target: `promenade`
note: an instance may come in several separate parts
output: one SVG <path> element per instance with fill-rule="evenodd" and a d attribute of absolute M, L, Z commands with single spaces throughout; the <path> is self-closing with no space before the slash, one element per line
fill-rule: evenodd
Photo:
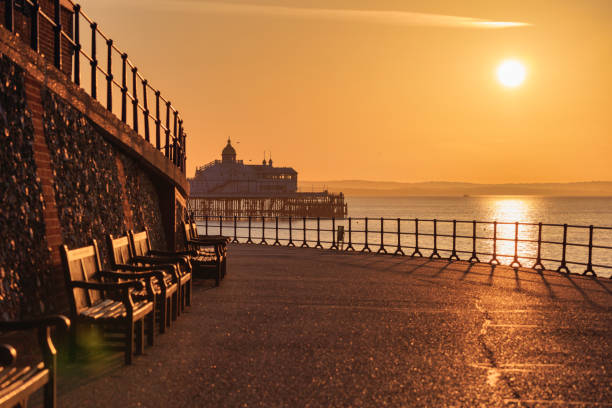
<path fill-rule="evenodd" d="M 67 407 L 233 407 L 456 406 L 512 406 L 575 407 L 612 406 L 612 281 L 521 269 L 417 258 L 339 253 L 310 249 L 231 245 L 227 278 L 218 289 L 205 282 L 196 283 L 191 309 L 131 366 L 123 366 L 122 355 L 93 355 L 88 362 L 65 366 L 60 370 L 59 405 Z"/>

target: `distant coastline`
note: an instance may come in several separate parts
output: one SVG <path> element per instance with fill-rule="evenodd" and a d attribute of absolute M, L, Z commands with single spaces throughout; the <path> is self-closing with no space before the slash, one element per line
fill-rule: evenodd
<path fill-rule="evenodd" d="M 475 196 L 536 196 L 559 197 L 612 197 L 612 181 L 601 181 L 562 183 L 524 183 L 488 184 L 453 182 L 417 182 L 413 183 L 369 181 L 363 180 L 337 180 L 333 181 L 300 181 L 298 185 L 299 191 L 321 190 L 325 189 L 331 192 L 341 192 L 350 197 L 373 197 L 450 196 L 470 197 Z"/>

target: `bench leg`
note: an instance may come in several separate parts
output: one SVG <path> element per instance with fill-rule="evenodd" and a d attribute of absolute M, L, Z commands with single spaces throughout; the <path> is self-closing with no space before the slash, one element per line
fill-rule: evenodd
<path fill-rule="evenodd" d="M 155 312 L 151 312 L 145 319 L 146 319 L 148 323 L 147 325 L 148 327 L 146 331 L 147 333 L 147 342 L 148 346 L 152 346 L 154 345 L 155 337 L 156 325 Z M 165 321 L 162 320 L 162 326 L 165 326 Z"/>
<path fill-rule="evenodd" d="M 134 322 L 130 320 L 126 324 L 126 332 L 125 347 L 124 354 L 125 364 L 132 364 L 132 359 L 134 347 Z"/>

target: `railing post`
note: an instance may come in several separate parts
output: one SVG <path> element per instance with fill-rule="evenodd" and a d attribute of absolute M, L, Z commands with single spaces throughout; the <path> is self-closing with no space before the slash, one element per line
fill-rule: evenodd
<path fill-rule="evenodd" d="M 339 248 L 336 241 L 336 230 L 335 217 L 336 216 L 332 217 L 332 244 L 330 248 L 330 249 L 334 249 L 338 250 Z"/>
<path fill-rule="evenodd" d="M 161 145 L 161 128 L 160 107 L 160 91 L 156 89 L 155 93 L 156 101 L 156 117 L 155 121 L 156 127 L 156 149 L 160 151 Z"/>
<path fill-rule="evenodd" d="M 419 248 L 419 220 L 417 217 L 415 220 L 415 249 L 411 255 L 411 257 L 417 256 L 421 257 L 423 256 Z"/>
<path fill-rule="evenodd" d="M 353 218 L 349 217 L 348 222 L 348 235 L 349 237 L 347 246 L 345 250 L 348 251 L 355 251 L 355 250 L 352 244 L 352 219 Z"/>
<path fill-rule="evenodd" d="M 219 235 L 223 236 L 223 217 L 221 214 L 219 217 Z"/>
<path fill-rule="evenodd" d="M 532 269 L 539 270 L 544 270 L 545 268 L 541 260 L 542 235 L 542 225 L 541 221 L 538 225 L 538 232 L 537 251 L 537 255 L 535 263 L 532 267 Z"/>
<path fill-rule="evenodd" d="M 97 68 L 98 66 L 96 41 L 97 33 L 97 23 L 94 22 L 90 24 L 92 33 L 91 42 L 91 48 L 92 52 L 90 64 L 91 70 L 91 95 L 93 99 L 97 99 Z"/>
<path fill-rule="evenodd" d="M 515 221 L 515 229 L 514 250 L 514 257 L 512 263 L 509 265 L 514 268 L 518 268 L 522 267 L 518 257 L 518 245 L 519 227 L 519 223 Z"/>
<path fill-rule="evenodd" d="M 145 140 L 150 143 L 149 121 L 149 116 L 150 114 L 148 106 L 147 90 L 148 86 L 148 82 L 145 78 L 142 82 L 143 90 L 143 100 L 144 110 L 143 114 L 144 118 L 144 122 Z"/>
<path fill-rule="evenodd" d="M 382 253 L 387 254 L 387 252 L 384 246 L 384 219 L 382 216 L 380 219 L 380 246 L 378 250 L 377 249 L 377 254 L 378 254 Z"/>
<path fill-rule="evenodd" d="M 265 238 L 265 216 L 262 216 L 262 239 L 260 242 L 260 244 L 267 245 L 267 242 Z"/>
<path fill-rule="evenodd" d="M 12 32 L 14 29 L 14 0 L 5 0 L 5 23 L 6 29 Z"/>
<path fill-rule="evenodd" d="M 560 266 L 558 267 L 556 271 L 559 272 L 564 272 L 568 274 L 570 273 L 570 271 L 566 263 L 566 257 L 567 239 L 567 235 L 568 225 L 564 223 L 563 228 L 563 232 L 562 253 L 562 257 Z"/>
<path fill-rule="evenodd" d="M 171 102 L 167 100 L 166 105 L 166 116 L 165 145 L 165 155 L 166 157 L 170 157 L 170 116 Z"/>
<path fill-rule="evenodd" d="M 234 216 L 233 219 L 234 219 L 234 223 L 233 227 L 234 231 L 234 236 L 232 242 L 233 243 L 239 243 L 237 233 L 237 216 Z"/>
<path fill-rule="evenodd" d="M 107 108 L 111 113 L 113 109 L 113 101 L 112 92 L 113 80 L 114 78 L 112 74 L 112 58 L 113 40 L 109 38 L 106 43 L 107 45 L 107 73 L 106 77 L 107 83 Z"/>
<path fill-rule="evenodd" d="M 397 217 L 397 247 L 395 253 L 394 251 L 394 255 L 400 255 L 404 256 L 405 254 L 402 249 L 401 246 L 401 219 Z"/>
<path fill-rule="evenodd" d="M 458 261 L 460 259 L 457 253 L 456 248 L 456 227 L 457 221 L 453 219 L 453 227 L 452 246 L 452 251 L 450 257 L 449 255 L 449 260 L 453 261 L 454 260 Z"/>
<path fill-rule="evenodd" d="M 473 229 L 472 238 L 472 252 L 471 256 L 468 261 L 471 263 L 479 263 L 480 261 L 477 255 L 477 221 L 473 219 L 472 224 Z"/>
<path fill-rule="evenodd" d="M 498 259 L 497 258 L 497 229 L 497 221 L 494 221 L 493 226 L 493 249 L 492 258 L 489 262 L 489 264 L 494 265 L 499 265 L 500 263 Z"/>
<path fill-rule="evenodd" d="M 431 254 L 429 258 L 432 259 L 437 258 L 435 259 L 440 259 L 441 257 L 438 252 L 437 245 L 437 219 L 433 219 L 433 249 Z"/>
<path fill-rule="evenodd" d="M 306 217 L 303 217 L 303 242 L 300 247 L 304 247 L 308 248 L 309 246 L 307 242 L 307 236 L 306 221 Z"/>
<path fill-rule="evenodd" d="M 290 215 L 289 220 L 289 241 L 287 245 L 289 247 L 295 247 L 295 245 L 292 239 L 292 218 Z"/>
<path fill-rule="evenodd" d="M 61 43 L 61 34 L 62 30 L 61 17 L 61 9 L 60 0 L 55 0 L 54 3 L 54 64 L 56 68 L 61 70 L 62 66 Z"/>
<path fill-rule="evenodd" d="M 281 244 L 279 240 L 279 218 L 277 215 L 275 218 L 275 240 L 273 244 L 273 246 L 281 246 Z"/>
<path fill-rule="evenodd" d="M 122 122 L 127 123 L 127 90 L 128 92 L 127 85 L 127 57 L 128 57 L 126 53 L 122 53 L 121 57 L 122 59 L 122 86 L 121 91 L 122 95 L 121 100 L 121 118 Z"/>
<path fill-rule="evenodd" d="M 80 55 L 82 47 L 80 40 L 80 11 L 81 7 L 79 4 L 75 4 L 74 7 L 74 68 L 74 81 L 76 85 L 80 85 Z"/>
<path fill-rule="evenodd" d="M 593 238 L 594 225 L 590 225 L 589 228 L 589 237 L 588 256 L 588 260 L 585 271 L 584 270 L 583 275 L 591 274 L 593 276 L 597 276 L 594 270 L 593 271 L 592 260 Z"/>
<path fill-rule="evenodd" d="M 205 215 L 205 235 L 208 235 L 209 234 L 208 227 L 208 215 Z"/>
<path fill-rule="evenodd" d="M 252 230 L 251 225 L 252 221 L 252 218 L 249 214 L 248 219 L 248 238 L 246 242 L 248 244 L 253 244 L 254 242 L 252 241 L 251 234 L 251 230 Z"/>
<path fill-rule="evenodd" d="M 317 242 L 314 248 L 323 249 L 320 239 L 320 217 L 317 217 Z"/>
<path fill-rule="evenodd" d="M 39 52 L 39 23 L 40 5 L 39 0 L 32 0 L 31 31 L 31 47 L 34 51 Z M 11 1 L 13 9 L 14 11 L 14 1 Z"/>
<path fill-rule="evenodd" d="M 132 90 L 133 96 L 132 94 L 133 116 L 133 128 L 136 133 L 140 132 L 139 131 L 138 109 L 137 86 L 137 72 L 138 70 L 136 66 L 131 69 L 132 73 Z"/>
<path fill-rule="evenodd" d="M 365 217 L 364 222 L 365 222 L 364 233 L 365 236 L 364 241 L 365 241 L 364 246 L 361 251 L 362 252 L 371 252 L 371 249 L 369 248 L 368 239 L 368 217 Z"/>

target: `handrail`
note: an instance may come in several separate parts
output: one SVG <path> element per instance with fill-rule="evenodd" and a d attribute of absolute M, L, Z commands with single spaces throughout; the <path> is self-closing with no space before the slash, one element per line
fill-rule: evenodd
<path fill-rule="evenodd" d="M 230 235 L 235 243 L 255 243 L 254 238 L 263 238 L 259 244 L 266 244 L 265 237 L 268 230 L 275 238 L 274 245 L 295 246 L 295 242 L 302 242 L 301 247 L 312 247 L 336 250 L 385 253 L 404 256 L 411 253 L 406 249 L 414 249 L 411 256 L 441 258 L 451 261 L 481 262 L 481 258 L 491 265 L 504 264 L 515 268 L 526 267 L 538 270 L 546 269 L 544 262 L 554 271 L 572 274 L 571 269 L 583 268 L 578 272 L 596 277 L 598 272 L 612 278 L 612 227 L 606 226 L 521 222 L 433 219 L 368 217 L 358 218 L 350 217 L 345 219 L 313 217 L 269 217 L 205 216 L 199 218 L 208 234 Z M 244 236 L 244 229 L 248 230 L 248 235 Z M 430 251 L 425 255 L 420 251 Z M 275 221 L 266 223 L 266 219 Z"/>
<path fill-rule="evenodd" d="M 41 7 L 39 0 L 22 0 L 23 7 L 16 7 L 15 0 L 3 0 L 5 7 L 5 20 L 0 22 L 12 33 L 16 30 L 14 22 L 15 13 L 19 11 L 30 20 L 30 47 L 39 53 L 40 37 L 39 24 L 50 25 L 53 31 L 53 63 L 56 68 L 68 75 L 72 74 L 71 80 L 86 91 L 93 98 L 103 103 L 98 94 L 98 72 L 106 82 L 106 108 L 111 112 L 116 114 L 140 136 L 139 125 L 141 119 L 144 126 L 144 138 L 169 159 L 184 173 L 186 169 L 186 133 L 178 110 L 167 99 L 162 96 L 160 91 L 152 87 L 150 83 L 138 69 L 135 63 L 127 57 L 126 53 L 120 50 L 112 39 L 99 29 L 98 24 L 81 10 L 81 6 L 71 0 L 65 0 L 72 6 L 73 16 L 71 30 L 65 31 L 62 24 L 60 0 L 53 0 L 53 16 L 48 15 Z M 91 66 L 91 83 L 88 89 L 81 85 L 81 56 Z M 89 53 L 84 49 L 81 40 L 81 28 L 90 28 L 91 40 Z M 103 68 L 97 54 L 98 37 L 102 39 L 101 47 L 106 46 L 106 69 Z M 119 91 L 121 95 L 120 114 L 113 112 L 113 91 Z M 116 81 L 113 71 L 113 55 L 121 64 L 121 82 Z M 155 98 L 155 115 L 153 115 L 148 104 L 147 91 L 152 91 Z M 166 125 L 162 125 L 162 113 L 159 107 L 160 101 L 166 106 Z M 70 49 L 70 62 L 63 60 L 66 43 Z M 131 121 L 128 121 L 127 109 L 128 98 L 132 106 Z M 154 129 L 155 143 L 151 142 L 150 127 L 152 120 Z M 137 86 L 142 88 L 142 105 L 138 95 Z M 165 146 L 160 142 L 163 131 L 165 139 Z M 85 26 L 81 27 L 81 19 L 85 22 Z M 173 127 L 169 123 L 171 115 Z"/>

